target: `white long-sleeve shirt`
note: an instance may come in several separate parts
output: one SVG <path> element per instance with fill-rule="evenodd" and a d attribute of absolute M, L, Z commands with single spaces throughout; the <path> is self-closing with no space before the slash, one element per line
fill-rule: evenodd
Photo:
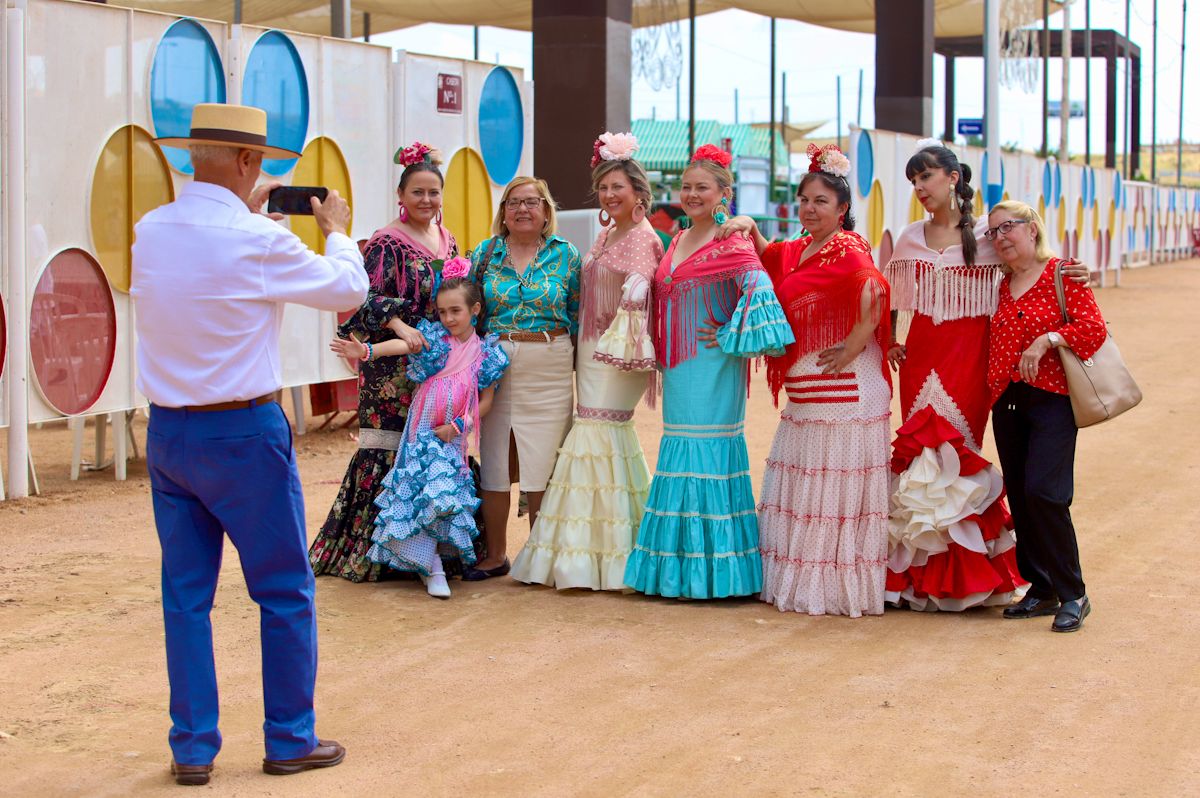
<path fill-rule="evenodd" d="M 265 216 L 252 213 L 242 200 L 225 188 L 211 183 L 193 182 L 183 188 L 177 200 L 147 213 L 135 227 L 130 292 L 136 307 L 138 390 L 157 406 L 178 407 L 252 399 L 278 390 L 282 384 L 279 350 L 280 327 L 285 303 L 296 303 L 323 310 L 340 311 L 356 308 L 365 300 L 369 284 L 358 247 L 348 236 L 334 233 L 327 238 L 325 257 L 312 252 L 295 234 Z"/>

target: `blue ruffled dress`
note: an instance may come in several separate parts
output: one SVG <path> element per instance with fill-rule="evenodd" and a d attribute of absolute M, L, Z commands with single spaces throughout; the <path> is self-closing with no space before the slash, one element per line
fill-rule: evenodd
<path fill-rule="evenodd" d="M 705 319 L 712 310 L 718 327 L 716 348 L 697 347 L 695 356 L 663 371 L 663 433 L 656 468 L 634 550 L 628 560 L 624 581 L 628 587 L 645 594 L 702 599 L 753 595 L 762 589 L 762 574 L 757 519 L 744 432 L 744 422 L 749 359 L 762 354 L 778 354 L 795 339 L 765 272 L 757 268 L 731 278 L 720 290 L 741 292 L 730 318 L 721 319 L 717 308 L 698 307 L 695 312 Z M 703 303 L 700 292 L 691 292 L 671 301 Z"/>
<path fill-rule="evenodd" d="M 383 487 L 374 502 L 379 509 L 367 558 L 397 570 L 416 572 L 426 576 L 439 543 L 453 545 L 464 564 L 474 564 L 476 558 L 472 541 L 479 535 L 473 515 L 480 504 L 466 457 L 466 449 L 460 436 L 447 444 L 434 433 L 433 429 L 465 413 L 451 393 L 450 401 L 420 413 L 409 413 L 395 464 L 383 480 Z M 428 345 L 421 353 L 408 356 L 407 375 L 416 383 L 447 378 L 439 374 L 445 367 L 453 348 L 459 344 L 440 323 L 422 320 L 417 324 Z M 476 392 L 497 384 L 509 362 L 494 334 L 481 340 L 481 352 L 473 368 Z M 477 428 L 478 418 L 470 421 Z"/>

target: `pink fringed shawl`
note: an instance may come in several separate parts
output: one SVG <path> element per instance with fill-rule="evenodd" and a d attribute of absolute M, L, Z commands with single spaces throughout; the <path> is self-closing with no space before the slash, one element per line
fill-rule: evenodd
<path fill-rule="evenodd" d="M 459 341 L 451 335 L 447 339 L 451 346 L 451 351 L 443 368 L 435 375 L 419 385 L 413 395 L 409 410 L 408 439 L 414 440 L 418 431 L 432 429 L 448 422 L 449 418 L 462 417 L 471 426 L 459 438 L 465 453 L 468 443 L 468 431 L 477 448 L 479 443 L 478 390 L 478 374 L 483 358 L 482 344 L 478 336 L 473 334 L 467 341 Z"/>
<path fill-rule="evenodd" d="M 952 245 L 939 253 L 926 244 L 923 220 L 911 224 L 902 231 L 896 242 L 895 249 L 883 272 L 891 288 L 893 310 L 912 311 L 931 317 L 934 323 L 957 319 L 992 315 L 997 307 L 999 283 L 1002 277 L 999 258 L 991 244 L 982 236 L 988 224 L 986 218 L 976 225 L 977 250 L 974 264 L 966 265 L 961 245 Z"/>
<path fill-rule="evenodd" d="M 371 237 L 366 246 L 368 251 L 373 247 L 381 249 L 380 256 L 364 264 L 370 279 L 371 290 L 379 292 L 383 289 L 386 254 L 390 252 L 396 265 L 396 298 L 406 298 L 415 300 L 420 289 L 418 283 L 410 273 L 407 263 L 408 259 L 401 250 L 401 244 L 405 244 L 430 261 L 454 257 L 457 251 L 456 243 L 451 233 L 444 227 L 439 226 L 440 241 L 438 253 L 432 253 L 425 246 L 401 229 L 388 227 L 381 228 Z"/>
<path fill-rule="evenodd" d="M 659 265 L 655 276 L 654 291 L 654 347 L 660 361 L 669 369 L 695 357 L 697 350 L 697 331 L 700 323 L 712 324 L 717 316 L 730 319 L 741 296 L 741 287 L 733 280 L 746 272 L 763 269 L 752 243 L 738 235 L 721 241 L 714 240 L 703 246 L 671 271 L 672 258 L 680 236 L 676 235 Z"/>
<path fill-rule="evenodd" d="M 654 273 L 663 254 L 661 243 L 651 228 L 644 227 L 632 230 L 612 246 L 608 248 L 607 243 L 611 228 L 604 229 L 597 238 L 583 265 L 579 332 L 581 340 L 596 340 L 604 333 L 612 322 L 621 302 L 625 282 L 630 274 L 639 274 L 649 282 L 654 281 Z M 635 309 L 650 312 L 650 292 L 647 291 L 645 303 Z"/>

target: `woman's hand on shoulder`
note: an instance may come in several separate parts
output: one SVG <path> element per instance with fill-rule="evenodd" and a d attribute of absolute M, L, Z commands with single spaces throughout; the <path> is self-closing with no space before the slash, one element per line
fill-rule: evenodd
<path fill-rule="evenodd" d="M 734 235 L 740 235 L 744 238 L 751 239 L 751 235 L 757 228 L 755 221 L 750 216 L 739 215 L 731 218 L 724 224 L 719 226 L 716 231 L 714 236 L 715 240 L 724 240 Z"/>
<path fill-rule="evenodd" d="M 1090 282 L 1090 271 L 1086 265 L 1074 258 L 1068 258 L 1060 261 L 1059 267 L 1062 274 L 1073 282 L 1086 285 Z"/>
<path fill-rule="evenodd" d="M 898 342 L 892 342 L 887 351 L 887 359 L 893 371 L 897 371 L 902 363 L 906 360 L 907 350 L 905 345 Z"/>

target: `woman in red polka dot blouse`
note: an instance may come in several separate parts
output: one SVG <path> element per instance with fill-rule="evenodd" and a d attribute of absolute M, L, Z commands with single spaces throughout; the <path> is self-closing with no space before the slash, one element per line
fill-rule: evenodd
<path fill-rule="evenodd" d="M 1061 361 L 1053 349 L 1066 346 L 1081 358 L 1091 357 L 1107 337 L 1105 324 L 1090 287 L 1069 281 L 1063 282 L 1070 324 L 1064 324 L 1055 294 L 1054 271 L 1060 262 L 1050 251 L 1043 221 L 1034 209 L 1022 202 L 1010 201 L 998 204 L 990 211 L 987 237 L 1010 272 L 1003 279 L 990 333 L 988 381 L 993 403 L 993 430 L 1017 536 L 1017 560 L 1021 576 L 1032 584 L 1026 598 L 1003 611 L 1006 618 L 1025 618 L 1055 614 L 1052 630 L 1066 633 L 1079 629 L 1091 609 L 1080 569 L 1077 541 L 1069 510 L 1073 494 L 1074 451 L 1077 433 Z"/>

